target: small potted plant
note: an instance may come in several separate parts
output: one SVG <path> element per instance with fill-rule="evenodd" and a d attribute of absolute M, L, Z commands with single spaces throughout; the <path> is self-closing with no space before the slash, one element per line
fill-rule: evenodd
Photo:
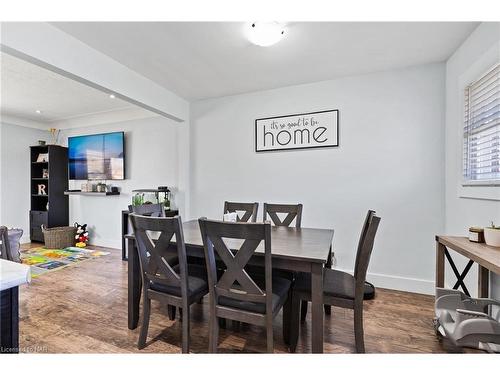
<path fill-rule="evenodd" d="M 132 205 L 134 206 L 138 206 L 144 204 L 144 194 L 140 193 L 136 193 L 132 198 Z"/>
<path fill-rule="evenodd" d="M 485 243 L 490 246 L 496 247 L 500 247 L 500 226 L 495 226 L 493 222 L 491 222 L 491 226 L 484 228 L 484 231 Z"/>

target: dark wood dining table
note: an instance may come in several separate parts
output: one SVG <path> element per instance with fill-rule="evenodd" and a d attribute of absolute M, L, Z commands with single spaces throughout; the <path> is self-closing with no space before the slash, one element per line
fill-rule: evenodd
<path fill-rule="evenodd" d="M 334 230 L 326 229 L 281 227 L 273 226 L 271 234 L 272 262 L 274 268 L 290 271 L 311 273 L 312 309 L 312 326 L 311 345 L 313 353 L 323 353 L 323 346 L 324 318 L 323 313 L 323 272 L 325 267 L 331 267 L 332 245 Z M 128 328 L 132 330 L 138 326 L 141 291 L 142 287 L 139 258 L 135 244 L 135 237 L 130 234 L 125 236 L 127 240 L 129 256 L 128 261 Z M 200 257 L 204 256 L 203 244 L 199 227 L 198 220 L 194 220 L 183 223 L 184 239 L 188 256 Z M 262 243 L 257 249 L 249 264 L 264 265 L 264 256 Z M 239 249 L 234 241 L 234 250 Z M 232 247 L 233 243 L 229 242 L 227 246 Z"/>

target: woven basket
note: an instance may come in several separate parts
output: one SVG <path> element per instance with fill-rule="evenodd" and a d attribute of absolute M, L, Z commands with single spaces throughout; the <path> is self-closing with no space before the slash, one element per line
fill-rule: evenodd
<path fill-rule="evenodd" d="M 57 249 L 62 249 L 68 247 L 74 246 L 75 242 L 76 228 L 71 226 L 65 227 L 61 227 L 47 228 L 42 224 L 42 231 L 44 235 L 45 246 L 48 248 Z"/>

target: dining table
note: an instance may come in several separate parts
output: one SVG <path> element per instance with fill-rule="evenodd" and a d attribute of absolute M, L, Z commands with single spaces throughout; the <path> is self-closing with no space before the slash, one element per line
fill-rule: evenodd
<path fill-rule="evenodd" d="M 311 274 L 311 285 L 312 303 L 311 312 L 312 316 L 311 347 L 313 353 L 323 353 L 323 348 L 324 317 L 323 312 L 323 273 L 325 267 L 331 267 L 332 257 L 332 245 L 334 229 L 301 228 L 278 226 L 272 226 L 271 233 L 271 248 L 273 269 L 277 269 L 295 272 L 303 272 Z M 133 234 L 126 234 L 125 238 L 127 242 L 128 251 L 128 328 L 132 330 L 138 327 L 140 301 L 141 297 L 142 283 L 138 252 L 135 243 L 135 238 Z M 192 220 L 183 223 L 183 231 L 187 257 L 204 257 L 203 243 L 199 226 L 198 220 Z M 264 251 L 262 242 L 248 263 L 259 266 L 264 266 Z M 237 251 L 237 245 L 230 249 Z M 176 243 L 174 238 L 172 244 Z"/>

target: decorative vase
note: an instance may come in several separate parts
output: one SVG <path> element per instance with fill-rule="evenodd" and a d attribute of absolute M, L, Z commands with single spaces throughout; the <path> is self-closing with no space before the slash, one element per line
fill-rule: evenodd
<path fill-rule="evenodd" d="M 500 229 L 487 227 L 485 228 L 484 229 L 484 233 L 485 243 L 490 246 L 496 247 L 500 247 Z"/>
<path fill-rule="evenodd" d="M 59 133 L 61 131 L 55 128 L 50 128 L 49 131 L 51 135 L 51 141 L 53 145 L 57 145 Z"/>

